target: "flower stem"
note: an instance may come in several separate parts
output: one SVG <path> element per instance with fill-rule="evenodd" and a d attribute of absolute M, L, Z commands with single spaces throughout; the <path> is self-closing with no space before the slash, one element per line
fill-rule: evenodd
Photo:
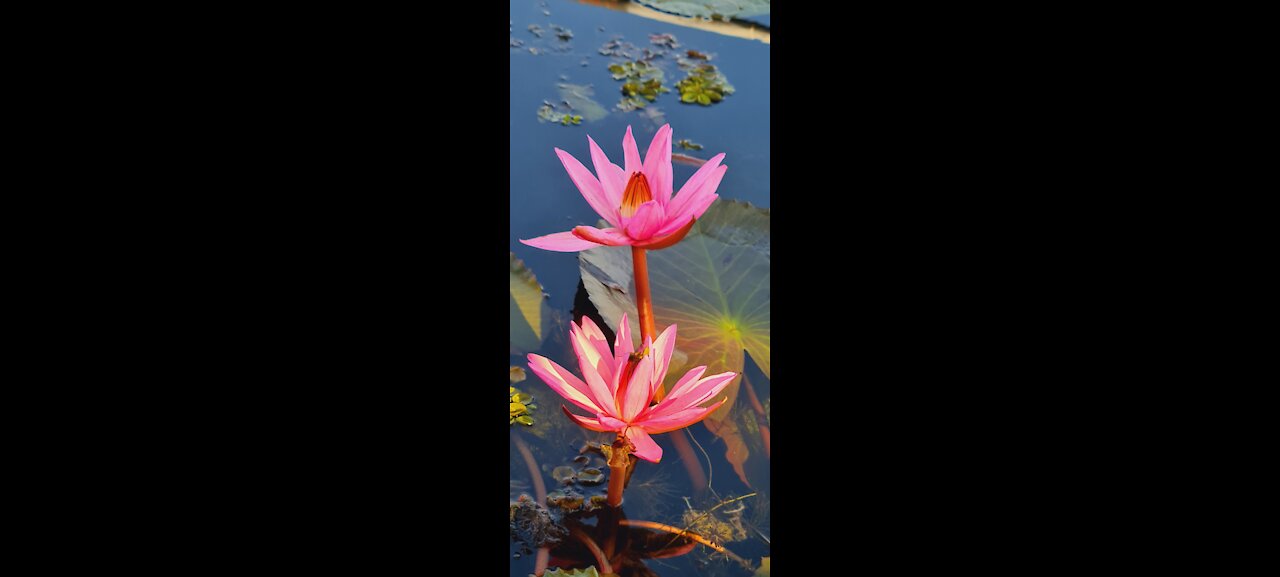
<path fill-rule="evenodd" d="M 634 272 L 633 276 L 636 289 L 636 301 L 639 317 L 641 336 L 642 343 L 656 338 L 656 326 L 653 313 L 648 271 L 646 250 L 632 246 L 632 252 Z M 655 400 L 661 400 L 665 392 L 660 384 Z"/>
<path fill-rule="evenodd" d="M 630 463 L 629 455 L 632 448 L 631 444 L 621 432 L 613 444 L 608 462 L 610 470 L 607 499 L 607 504 L 613 507 L 620 507 L 627 477 L 627 469 Z"/>

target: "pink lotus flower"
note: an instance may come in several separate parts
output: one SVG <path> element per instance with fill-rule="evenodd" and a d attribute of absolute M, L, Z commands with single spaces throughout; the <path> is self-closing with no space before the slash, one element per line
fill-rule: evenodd
<path fill-rule="evenodd" d="M 655 463 L 660 461 L 663 451 L 650 436 L 683 428 L 700 421 L 726 402 L 727 398 L 709 407 L 698 406 L 716 395 L 737 376 L 733 371 L 706 377 L 702 376 L 707 367 L 702 365 L 687 372 L 658 404 L 650 405 L 666 375 L 676 339 L 676 325 L 671 325 L 654 340 L 645 344 L 650 353 L 638 359 L 632 359 L 633 347 L 626 315 L 621 318 L 612 353 L 602 332 L 590 318 L 583 317 L 581 327 L 571 324 L 570 336 L 585 382 L 553 361 L 536 354 L 528 354 L 530 369 L 563 397 L 595 417 L 578 416 L 562 406 L 566 415 L 581 426 L 594 431 L 621 433 L 633 444 L 635 456 Z"/>
<path fill-rule="evenodd" d="M 554 251 L 575 252 L 603 245 L 614 246 L 629 245 L 645 249 L 664 249 L 681 240 L 718 196 L 715 192 L 728 167 L 720 164 L 725 155 L 721 153 L 713 157 L 698 169 L 673 197 L 673 176 L 671 158 L 672 132 L 669 125 L 664 125 L 655 134 L 642 165 L 637 146 L 629 126 L 623 140 L 624 168 L 613 164 L 592 139 L 588 137 L 592 160 L 596 171 L 595 176 L 572 156 L 563 150 L 555 149 L 573 182 L 593 209 L 613 227 L 602 230 L 591 226 L 577 226 L 573 230 L 520 241 L 527 245 Z"/>

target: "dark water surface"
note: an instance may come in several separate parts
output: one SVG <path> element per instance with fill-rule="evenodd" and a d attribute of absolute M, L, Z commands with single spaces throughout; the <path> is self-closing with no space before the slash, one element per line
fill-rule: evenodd
<path fill-rule="evenodd" d="M 673 129 L 673 140 L 687 138 L 705 147 L 698 151 L 675 148 L 674 152 L 705 159 L 724 151 L 728 170 L 718 192 L 722 198 L 743 200 L 762 207 L 769 207 L 769 46 L 765 43 L 668 24 L 595 5 L 569 1 L 510 0 L 512 36 L 524 45 L 510 48 L 510 154 L 511 250 L 531 269 L 550 297 L 549 305 L 567 323 L 558 331 L 565 334 L 580 276 L 577 254 L 545 251 L 523 245 L 517 240 L 568 230 L 579 224 L 595 224 L 599 219 L 573 185 L 553 149 L 558 146 L 591 168 L 587 139 L 589 133 L 617 165 L 622 163 L 621 140 L 627 126 L 631 125 L 643 157 L 660 123 L 644 111 L 616 111 L 622 82 L 613 79 L 606 68 L 613 60 L 597 51 L 615 36 L 642 48 L 650 45 L 649 35 L 667 33 L 677 37 L 680 52 L 690 49 L 715 55 L 713 61 L 736 90 L 720 103 L 707 107 L 680 103 L 675 83 L 685 75 L 671 61 L 663 65 L 670 90 L 648 106 L 657 107 Z M 703 509 L 717 502 L 706 490 L 696 491 L 670 439 L 656 436 L 665 453 L 661 464 L 640 462 L 628 488 L 624 510 L 627 517 L 680 526 L 687 496 L 694 507 Z M 554 430 L 540 437 L 516 424 L 512 430 L 528 443 L 540 466 L 549 492 L 560 488 L 550 471 L 571 462 L 584 442 L 604 437 L 575 427 L 560 412 L 560 399 L 530 371 L 527 380 L 514 386 L 535 396 L 539 408 L 533 414 L 543 424 L 559 421 Z M 537 114 L 543 100 L 559 103 L 558 82 L 593 86 L 594 100 L 610 112 L 605 118 L 572 126 L 539 121 Z M 724 499 L 755 491 L 768 496 L 767 475 L 763 486 L 746 487 L 724 458 L 724 444 L 699 423 L 689 429 L 708 456 L 697 453 L 703 468 L 711 470 L 713 491 Z M 699 545 L 690 554 L 645 562 L 656 575 L 705 575 L 748 576 L 752 574 Z M 538 352 L 577 372 L 577 363 L 564 335 L 551 334 Z M 534 494 L 526 464 L 513 445 L 511 453 L 512 496 Z M 763 539 L 755 535 L 724 546 L 756 564 L 770 552 Z M 766 500 L 750 498 L 743 516 L 764 524 L 758 528 L 768 537 Z M 524 576 L 533 573 L 534 554 L 512 558 L 511 576 Z M 674 163 L 674 185 L 676 190 L 695 172 L 695 166 Z M 557 39 L 553 24 L 572 30 L 572 40 Z M 748 376 L 754 382 L 768 382 L 748 361 Z M 512 366 L 526 367 L 524 356 L 511 356 Z M 527 30 L 534 23 L 544 31 L 540 39 Z M 765 456 L 752 454 L 759 467 L 767 467 Z M 752 20 L 768 23 L 767 15 Z"/>

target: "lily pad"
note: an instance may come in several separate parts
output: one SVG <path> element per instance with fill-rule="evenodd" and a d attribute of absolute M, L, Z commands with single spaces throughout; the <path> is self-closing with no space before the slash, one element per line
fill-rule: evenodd
<path fill-rule="evenodd" d="M 545 335 L 544 324 L 551 315 L 542 287 L 533 274 L 512 252 L 510 258 L 510 343 L 513 354 L 521 354 L 533 351 L 538 349 Z"/>
<path fill-rule="evenodd" d="M 752 16 L 770 14 L 770 0 L 637 0 L 639 3 L 661 11 L 688 17 L 722 20 L 726 21 L 734 17 Z"/>
<path fill-rule="evenodd" d="M 676 349 L 688 357 L 678 370 L 674 363 L 665 383 L 668 388 L 689 368 L 706 364 L 708 374 L 732 371 L 742 374 L 745 364 L 744 350 L 768 378 L 770 371 L 770 212 L 747 203 L 722 199 L 713 204 L 684 240 L 669 248 L 647 252 L 655 320 L 660 331 L 670 324 L 678 324 Z M 588 295 L 613 330 L 624 312 L 632 319 L 638 318 L 635 306 L 630 247 L 602 247 L 580 252 L 580 270 Z M 727 443 L 727 457 L 744 483 L 749 485 L 743 466 L 750 453 L 731 414 L 742 382 L 739 377 L 723 391 L 730 400 L 703 422 Z M 633 338 L 639 343 L 639 331 L 633 331 Z"/>
<path fill-rule="evenodd" d="M 766 556 L 761 558 L 761 566 L 753 573 L 752 577 L 770 577 L 770 557 Z"/>

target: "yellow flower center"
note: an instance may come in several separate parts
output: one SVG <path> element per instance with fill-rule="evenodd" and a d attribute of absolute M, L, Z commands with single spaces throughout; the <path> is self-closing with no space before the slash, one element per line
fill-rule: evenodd
<path fill-rule="evenodd" d="M 620 210 L 621 216 L 631 218 L 635 213 L 640 205 L 653 199 L 646 177 L 643 173 L 637 172 L 632 174 L 626 186 L 624 193 Z"/>

